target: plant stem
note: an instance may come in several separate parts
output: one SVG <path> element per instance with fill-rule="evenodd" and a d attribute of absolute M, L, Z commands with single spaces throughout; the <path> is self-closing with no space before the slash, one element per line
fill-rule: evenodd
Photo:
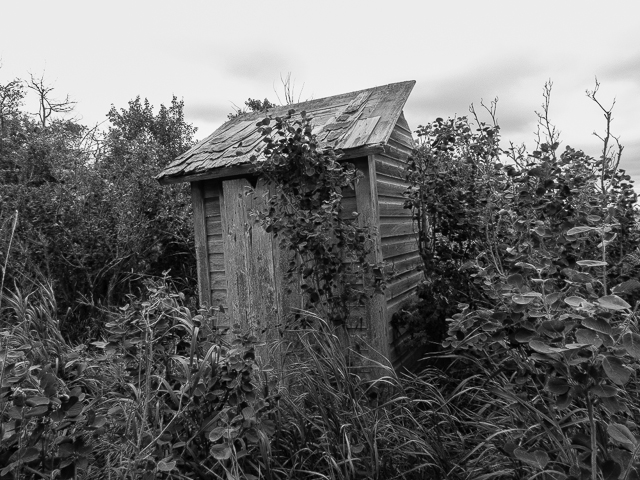
<path fill-rule="evenodd" d="M 18 218 L 18 211 L 16 209 L 14 219 L 8 246 L 7 251 L 5 257 L 4 264 L 2 272 L 2 277 L 0 281 L 0 307 L 2 302 L 5 277 L 8 264 L 8 261 L 17 224 Z"/>
<path fill-rule="evenodd" d="M 597 451 L 596 424 L 595 419 L 593 413 L 593 406 L 591 396 L 587 393 L 586 400 L 587 404 L 590 427 L 591 441 L 591 475 L 592 480 L 597 480 Z"/>

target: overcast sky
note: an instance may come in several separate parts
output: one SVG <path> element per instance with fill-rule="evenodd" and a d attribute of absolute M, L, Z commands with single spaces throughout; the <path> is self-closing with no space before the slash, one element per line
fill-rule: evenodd
<path fill-rule="evenodd" d="M 412 129 L 439 116 L 467 115 L 469 106 L 498 97 L 498 118 L 504 139 L 534 146 L 535 110 L 540 110 L 543 86 L 550 78 L 553 82 L 551 117 L 562 133 L 563 144 L 582 149 L 593 156 L 599 156 L 598 142 L 591 132 L 605 128 L 600 110 L 585 96 L 585 90 L 593 88 L 596 75 L 601 83 L 599 98 L 607 106 L 616 98 L 613 129 L 625 146 L 623 165 L 640 184 L 640 7 L 637 1 L 546 0 L 530 1 L 320 1 L 196 1 L 22 2 L 0 0 L 0 82 L 43 74 L 61 99 L 68 93 L 77 103 L 75 117 L 88 125 L 103 121 L 112 103 L 120 109 L 139 94 L 155 105 L 170 103 L 173 94 L 185 100 L 186 120 L 199 128 L 197 138 L 204 138 L 226 120 L 226 115 L 249 97 L 277 101 L 276 90 L 283 101 L 280 77 L 290 72 L 303 101 L 406 80 L 418 81 L 404 111 Z"/>

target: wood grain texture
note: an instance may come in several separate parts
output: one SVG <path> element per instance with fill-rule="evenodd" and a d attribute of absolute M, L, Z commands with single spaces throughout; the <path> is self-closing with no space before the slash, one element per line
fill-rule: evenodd
<path fill-rule="evenodd" d="M 419 271 L 413 271 L 396 277 L 388 283 L 385 292 L 387 300 L 390 300 L 416 287 L 423 277 L 423 272 Z"/>
<path fill-rule="evenodd" d="M 209 281 L 208 252 L 207 236 L 205 218 L 204 195 L 204 184 L 201 182 L 191 184 L 191 196 L 193 208 L 193 214 L 194 234 L 196 257 L 197 266 L 198 286 L 199 301 L 201 306 L 206 307 L 210 305 L 209 293 L 210 289 Z"/>
<path fill-rule="evenodd" d="M 375 176 L 375 161 L 373 156 L 368 156 L 366 162 L 356 162 L 356 167 L 364 176 L 356 186 L 356 194 L 358 210 L 358 220 L 361 226 L 367 226 L 370 230 L 374 243 L 368 255 L 368 262 L 378 264 L 383 262 L 380 233 L 377 228 L 379 221 L 377 195 L 377 184 Z M 384 363 L 389 351 L 389 345 L 386 309 L 386 301 L 384 293 L 374 293 L 365 306 L 369 332 L 369 340 L 373 348 L 378 354 L 372 354 L 374 360 Z"/>
<path fill-rule="evenodd" d="M 418 252 L 418 245 L 416 235 L 403 235 L 403 236 L 383 238 L 382 241 L 382 246 L 383 258 L 387 261 L 396 256 L 405 254 L 411 252 Z"/>
<path fill-rule="evenodd" d="M 272 353 L 279 354 L 273 351 L 273 346 L 280 336 L 279 329 L 282 323 L 281 310 L 278 301 L 277 283 L 275 279 L 275 267 L 273 251 L 273 237 L 252 219 L 250 226 L 250 249 L 248 257 L 250 302 L 249 326 L 265 345 L 256 348 L 257 354 L 265 361 L 273 363 Z M 259 179 L 252 195 L 246 197 L 248 210 L 261 210 L 265 208 L 269 193 L 269 188 L 264 179 Z"/>
<path fill-rule="evenodd" d="M 249 280 L 249 260 L 248 256 L 250 251 L 249 226 L 249 219 L 246 206 L 245 197 L 246 188 L 250 188 L 249 181 L 242 179 L 226 180 L 222 182 L 223 200 L 222 205 L 222 216 L 225 220 L 223 235 L 223 240 L 225 264 L 225 270 L 227 278 L 227 305 L 230 318 L 244 326 L 249 326 L 249 305 L 251 294 Z"/>

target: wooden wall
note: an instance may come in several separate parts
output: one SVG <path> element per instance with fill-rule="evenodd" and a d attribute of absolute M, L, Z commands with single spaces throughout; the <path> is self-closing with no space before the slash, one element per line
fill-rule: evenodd
<path fill-rule="evenodd" d="M 225 275 L 224 252 L 224 245 L 222 231 L 221 206 L 221 182 L 209 181 L 204 183 L 204 207 L 206 227 L 207 259 L 209 278 L 209 305 L 216 307 L 223 306 L 224 310 L 228 308 L 227 301 L 227 284 Z"/>
<path fill-rule="evenodd" d="M 260 180 L 253 195 L 246 195 L 251 186 L 245 178 L 209 180 L 192 183 L 192 193 L 200 301 L 215 307 L 222 306 L 230 318 L 253 327 L 268 327 L 270 340 L 276 338 L 276 329 L 291 308 L 301 308 L 301 297 L 298 291 L 288 295 L 282 276 L 287 264 L 286 256 L 260 227 L 252 222 L 248 212 L 266 198 L 267 189 Z M 388 143 L 391 148 L 384 154 L 377 154 L 351 160 L 364 175 L 354 191 L 343 191 L 343 215 L 349 219 L 356 211 L 359 224 L 370 226 L 375 245 L 370 254 L 370 262 L 384 262 L 387 284 L 385 294 L 377 294 L 363 307 L 354 306 L 348 329 L 352 339 L 364 338 L 362 354 L 366 354 L 367 343 L 390 359 L 396 367 L 411 361 L 406 335 L 391 328 L 389 323 L 393 314 L 414 295 L 423 274 L 418 268 L 421 264 L 411 211 L 403 208 L 404 202 L 403 193 L 407 187 L 405 180 L 405 163 L 413 148 L 412 134 L 402 114 Z"/>
<path fill-rule="evenodd" d="M 386 297 L 386 320 L 388 325 L 392 315 L 400 309 L 404 303 L 411 299 L 415 294 L 417 286 L 424 276 L 420 269 L 422 263 L 418 251 L 417 236 L 410 209 L 404 209 L 404 200 L 403 193 L 408 185 L 405 180 L 405 171 L 406 161 L 413 148 L 413 142 L 410 129 L 402 114 L 388 142 L 390 153 L 373 155 L 376 174 L 382 257 L 386 266 L 385 270 L 387 282 Z M 406 344 L 407 338 L 403 333 L 388 326 L 390 342 L 389 356 L 395 367 L 411 361 L 409 358 L 412 351 Z"/>

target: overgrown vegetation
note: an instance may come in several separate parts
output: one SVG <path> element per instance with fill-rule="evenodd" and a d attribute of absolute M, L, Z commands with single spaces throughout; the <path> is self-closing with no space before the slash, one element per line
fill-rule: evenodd
<path fill-rule="evenodd" d="M 337 330 L 360 293 L 340 289 L 341 279 L 366 272 L 375 279 L 376 266 L 366 264 L 366 229 L 341 211 L 340 194 L 358 181 L 356 171 L 338 162 L 334 151 L 320 149 L 311 133 L 311 119 L 268 118 L 261 122 L 266 139 L 262 174 L 273 182 L 270 208 L 260 219 L 295 255 L 290 274 L 303 276 L 308 304 L 316 313 L 303 312 L 288 333 L 308 353 L 288 362 L 286 371 L 278 371 L 255 356 L 256 338 L 235 327 L 230 333 L 216 330 L 216 310 L 197 309 L 189 297 L 193 275 L 188 201 L 182 188 L 160 188 L 151 181 L 155 172 L 192 143 L 193 129 L 185 123 L 178 100 L 155 115 L 149 103 L 133 100 L 125 110 L 110 110 L 111 129 L 101 136 L 72 121 L 56 119 L 54 110 L 33 119 L 19 110 L 25 88 L 17 80 L 0 88 L 2 194 L 0 233 L 0 479 L 64 478 L 279 479 L 632 479 L 640 477 L 638 383 L 640 353 L 637 308 L 640 297 L 640 236 L 632 181 L 618 166 L 622 149 L 611 132 L 611 109 L 601 106 L 596 89 L 589 94 L 606 118 L 599 159 L 567 146 L 563 149 L 549 118 L 550 84 L 545 90 L 536 149 L 530 155 L 522 148 L 501 149 L 499 126 L 468 118 L 440 119 L 417 130 L 420 143 L 408 168 L 407 206 L 415 211 L 426 280 L 419 303 L 408 306 L 396 321 L 410 327 L 419 343 L 445 341 L 418 375 L 400 377 L 381 364 L 377 380 L 360 376 Z"/>

